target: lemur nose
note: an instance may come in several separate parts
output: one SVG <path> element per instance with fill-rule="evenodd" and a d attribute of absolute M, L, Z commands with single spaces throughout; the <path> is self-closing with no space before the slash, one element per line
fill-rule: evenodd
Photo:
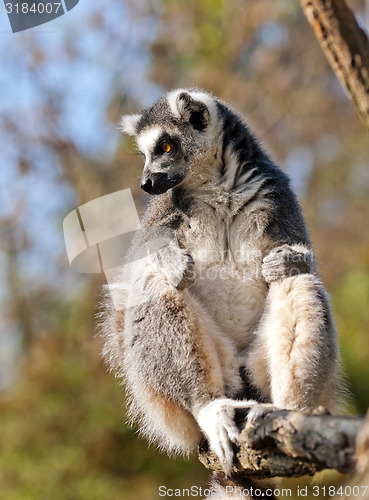
<path fill-rule="evenodd" d="M 148 178 L 141 182 L 141 183 L 140 187 L 145 191 L 149 193 L 151 193 L 152 189 L 152 180 Z"/>
<path fill-rule="evenodd" d="M 168 190 L 169 188 L 173 186 L 173 181 L 169 179 L 167 174 L 163 172 L 151 172 L 142 176 L 141 183 L 141 188 L 145 191 L 149 193 L 154 195 L 161 194 Z"/>
<path fill-rule="evenodd" d="M 154 195 L 163 194 L 169 189 L 173 187 L 183 180 L 183 176 L 177 174 L 170 177 L 168 177 L 168 174 L 164 172 L 151 172 L 148 174 L 144 174 L 141 180 L 141 188 L 150 194 Z"/>

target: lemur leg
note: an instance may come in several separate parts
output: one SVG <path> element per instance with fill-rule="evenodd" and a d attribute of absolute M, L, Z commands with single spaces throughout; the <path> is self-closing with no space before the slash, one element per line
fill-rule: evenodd
<path fill-rule="evenodd" d="M 124 371 L 130 395 L 132 416 L 141 418 L 143 431 L 146 436 L 159 438 L 173 451 L 188 451 L 199 439 L 201 429 L 209 441 L 210 447 L 216 452 L 226 472 L 230 472 L 233 459 L 232 441 L 236 441 L 239 433 L 234 417 L 236 406 L 251 407 L 254 403 L 237 402 L 231 399 L 240 390 L 242 385 L 236 351 L 232 341 L 224 336 L 206 312 L 187 290 L 180 291 L 173 287 L 163 273 L 154 267 L 150 271 L 147 266 L 137 273 L 133 285 L 135 305 L 131 307 L 129 297 L 125 314 L 124 344 L 123 348 L 125 352 Z"/>
<path fill-rule="evenodd" d="M 338 355 L 335 330 L 326 293 L 318 278 L 314 275 L 306 273 L 278 280 L 271 283 L 266 302 L 265 309 L 257 330 L 254 344 L 248 357 L 248 369 L 253 383 L 266 395 L 270 397 L 273 404 L 280 408 L 311 410 L 319 406 L 323 406 L 330 410 L 333 401 L 337 377 Z"/>

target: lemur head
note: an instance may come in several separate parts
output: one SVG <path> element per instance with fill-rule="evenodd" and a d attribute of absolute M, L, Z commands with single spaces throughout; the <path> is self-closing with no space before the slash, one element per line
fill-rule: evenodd
<path fill-rule="evenodd" d="M 121 123 L 122 131 L 135 137 L 138 148 L 145 155 L 146 159 L 141 181 L 141 188 L 152 195 L 161 194 L 181 183 L 191 173 L 196 175 L 196 170 L 199 170 L 199 162 L 210 154 L 216 156 L 217 116 L 217 108 L 215 99 L 209 94 L 197 89 L 181 89 L 170 92 L 139 114 L 123 116 Z"/>

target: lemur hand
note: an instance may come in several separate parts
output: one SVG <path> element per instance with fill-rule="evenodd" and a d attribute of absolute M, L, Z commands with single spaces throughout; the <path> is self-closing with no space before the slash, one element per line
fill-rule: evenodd
<path fill-rule="evenodd" d="M 158 256 L 160 268 L 172 285 L 179 290 L 187 288 L 193 285 L 195 281 L 194 262 L 189 252 L 184 249 L 179 248 L 177 245 L 169 244 L 163 248 L 158 252 Z"/>
<path fill-rule="evenodd" d="M 262 274 L 267 283 L 294 276 L 301 274 L 315 273 L 314 258 L 312 251 L 302 245 L 297 245 L 291 246 L 287 245 L 283 245 L 273 249 L 263 260 L 262 267 Z"/>

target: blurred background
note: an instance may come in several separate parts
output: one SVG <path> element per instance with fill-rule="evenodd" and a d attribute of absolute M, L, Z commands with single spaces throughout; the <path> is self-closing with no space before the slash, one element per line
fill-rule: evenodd
<path fill-rule="evenodd" d="M 118 134 L 117 125 L 121 114 L 135 112 L 154 101 L 168 89 L 195 85 L 208 89 L 241 111 L 277 163 L 290 175 L 310 228 L 322 278 L 331 296 L 342 349 L 343 364 L 352 395 L 347 412 L 364 413 L 369 403 L 369 138 L 329 66 L 296 0 L 156 0 L 82 0 L 70 13 L 42 26 L 13 35 L 3 4 L 0 8 L 0 337 L 0 498 L 6 500 L 74 500 L 157 499 L 159 486 L 174 487 L 205 486 L 208 474 L 194 457 L 191 461 L 168 459 L 137 437 L 125 423 L 124 396 L 117 380 L 107 373 L 100 356 L 101 344 L 94 325 L 104 277 L 74 273 L 67 264 L 61 221 L 71 210 L 88 201 L 121 189 L 131 188 L 141 214 L 147 201 L 138 188 L 142 165 L 131 140 Z M 365 19 L 365 0 L 349 1 L 362 25 Z M 346 477 L 327 472 L 319 480 L 338 485 Z M 301 479 L 285 481 L 289 487 L 305 484 Z"/>

